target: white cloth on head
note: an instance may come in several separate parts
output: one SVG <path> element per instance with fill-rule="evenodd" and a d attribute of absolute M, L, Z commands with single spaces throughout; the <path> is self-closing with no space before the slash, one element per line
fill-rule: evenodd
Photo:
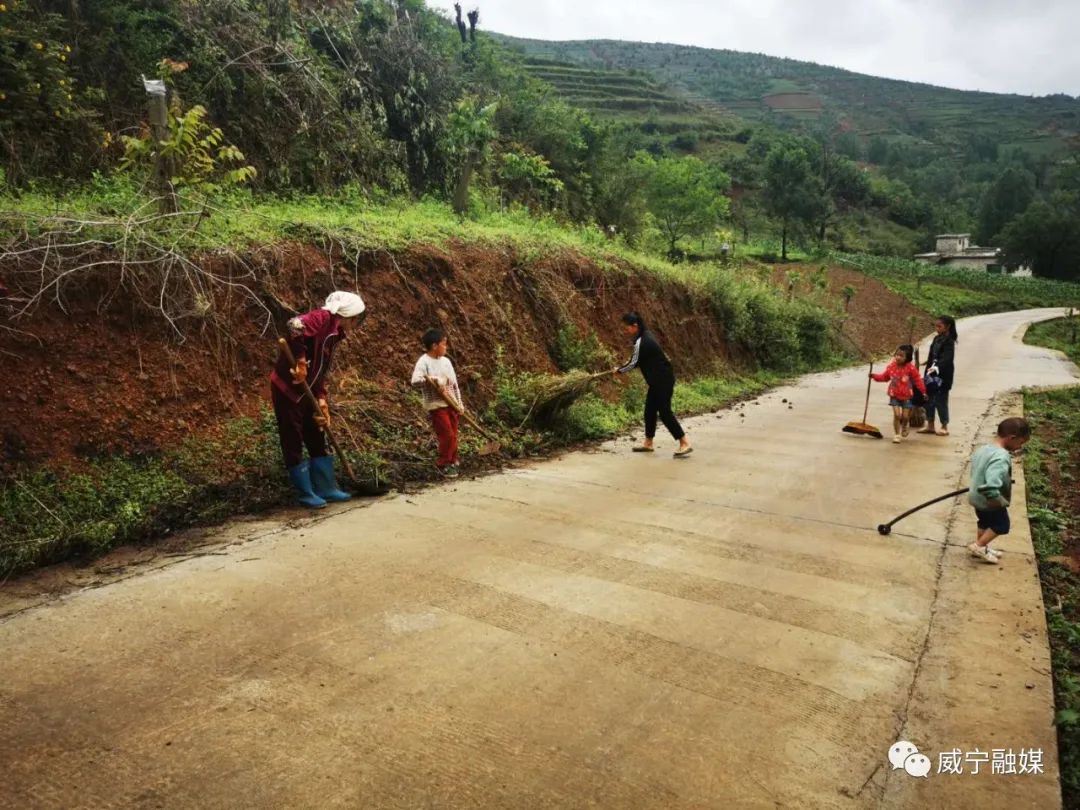
<path fill-rule="evenodd" d="M 323 308 L 333 314 L 346 318 L 358 316 L 364 312 L 366 308 L 363 300 L 358 294 L 342 291 L 335 291 L 328 296 Z"/>

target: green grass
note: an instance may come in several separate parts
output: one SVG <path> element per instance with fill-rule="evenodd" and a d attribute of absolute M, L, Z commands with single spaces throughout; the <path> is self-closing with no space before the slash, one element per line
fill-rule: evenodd
<path fill-rule="evenodd" d="M 1033 324 L 1025 334 L 1024 342 L 1057 350 L 1062 352 L 1075 362 L 1080 365 L 1080 311 L 1071 318 L 1064 318 Z"/>
<path fill-rule="evenodd" d="M 448 248 L 455 242 L 489 247 L 500 253 L 511 246 L 522 266 L 563 251 L 579 253 L 604 270 L 652 274 L 704 299 L 724 325 L 728 340 L 768 370 L 793 371 L 814 367 L 828 352 L 828 314 L 824 308 L 786 301 L 782 293 L 735 262 L 730 267 L 711 263 L 677 265 L 605 237 L 598 228 L 566 226 L 550 218 L 536 218 L 521 210 L 486 213 L 464 218 L 456 216 L 446 204 L 432 201 L 372 200 L 359 193 L 334 198 L 300 197 L 288 200 L 237 195 L 206 207 L 207 217 L 176 217 L 163 226 L 153 220 L 155 214 L 146 199 L 116 180 L 56 197 L 40 192 L 0 198 L 0 245 L 20 238 L 41 239 L 58 229 L 79 229 L 70 241 L 100 240 L 131 256 L 156 255 L 161 246 L 188 255 L 228 248 L 241 252 L 287 240 L 323 246 L 340 245 L 349 255 L 367 251 L 402 251 L 417 244 Z M 49 250 L 54 256 L 62 239 L 53 237 Z M 132 228 L 133 221 L 150 220 Z M 804 255 L 792 250 L 793 259 Z"/>
<path fill-rule="evenodd" d="M 604 265 L 620 260 L 649 271 L 671 277 L 680 275 L 679 270 L 666 261 L 628 248 L 623 242 L 610 240 L 595 226 L 573 226 L 533 216 L 521 208 L 502 212 L 480 212 L 466 218 L 456 216 L 448 204 L 432 200 L 373 198 L 358 191 L 346 191 L 337 197 L 298 196 L 288 199 L 235 193 L 228 198 L 210 201 L 191 200 L 186 213 L 163 222 L 156 221 L 157 213 L 147 198 L 119 179 L 58 194 L 48 191 L 0 194 L 0 245 L 28 235 L 32 238 L 54 230 L 79 228 L 79 239 L 96 238 L 111 243 L 127 238 L 132 248 L 138 240 L 188 253 L 225 248 L 241 251 L 286 240 L 325 244 L 327 239 L 339 240 L 354 251 L 375 250 L 400 251 L 417 244 L 445 247 L 456 242 L 516 247 L 525 259 L 572 249 Z"/>
<path fill-rule="evenodd" d="M 1029 517 L 1042 586 L 1051 648 L 1063 800 L 1064 807 L 1080 807 L 1080 576 L 1058 560 L 1064 554 L 1080 555 L 1080 517 L 1070 506 L 1063 493 L 1075 492 L 1077 479 L 1080 475 L 1080 428 L 1075 417 L 1080 411 L 1080 388 L 1052 392 L 1025 392 L 1025 410 L 1034 427 L 1034 435 L 1025 452 L 1024 461 Z M 1041 335 L 1028 333 L 1032 341 L 1041 343 Z M 1051 334 L 1048 346 L 1058 340 Z"/>
<path fill-rule="evenodd" d="M 284 491 L 284 476 L 278 474 L 279 453 L 273 417 L 266 410 L 259 419 L 240 419 L 229 423 L 217 439 L 190 440 L 173 452 L 152 456 L 117 457 L 97 460 L 78 472 L 66 474 L 37 470 L 15 475 L 0 484 L 0 578 L 37 566 L 77 556 L 96 556 L 117 545 L 157 537 L 177 529 L 221 520 L 240 511 L 252 511 L 281 502 Z"/>
<path fill-rule="evenodd" d="M 986 313 L 1033 308 L 1080 306 L 1080 284 L 1037 278 L 1018 278 L 1006 275 L 925 265 L 902 259 L 834 252 L 827 255 L 829 259 L 839 264 L 857 269 L 882 281 L 886 286 L 905 297 L 915 305 L 935 315 L 948 314 L 958 317 Z"/>
<path fill-rule="evenodd" d="M 645 386 L 635 378 L 628 385 L 620 401 L 609 402 L 594 394 L 587 395 L 572 405 L 552 429 L 565 442 L 593 441 L 611 438 L 642 424 Z M 716 411 L 736 401 L 758 393 L 779 382 L 781 378 L 774 374 L 761 372 L 747 376 L 706 376 L 678 383 L 673 401 L 673 409 L 680 417 Z"/>

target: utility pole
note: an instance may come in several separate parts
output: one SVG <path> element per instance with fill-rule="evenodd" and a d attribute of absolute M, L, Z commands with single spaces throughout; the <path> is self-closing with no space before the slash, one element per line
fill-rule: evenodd
<path fill-rule="evenodd" d="M 143 76 L 143 84 L 148 96 L 148 109 L 152 136 L 155 147 L 155 183 L 159 198 L 159 209 L 162 214 L 175 213 L 179 208 L 171 180 L 172 174 L 169 160 L 163 154 L 163 146 L 169 137 L 168 112 L 166 97 L 167 91 L 163 80 L 148 80 Z"/>

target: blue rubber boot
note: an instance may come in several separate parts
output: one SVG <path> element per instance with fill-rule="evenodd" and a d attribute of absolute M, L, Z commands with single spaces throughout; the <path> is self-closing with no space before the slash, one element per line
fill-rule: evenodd
<path fill-rule="evenodd" d="M 314 493 L 312 486 L 312 477 L 309 462 L 305 461 L 288 469 L 289 479 L 298 494 L 298 500 L 301 505 L 315 509 L 326 507 L 326 500 Z"/>
<path fill-rule="evenodd" d="M 317 496 L 329 502 L 341 502 L 350 500 L 351 496 L 339 488 L 335 479 L 333 457 L 328 455 L 311 459 L 311 477 L 313 489 Z"/>

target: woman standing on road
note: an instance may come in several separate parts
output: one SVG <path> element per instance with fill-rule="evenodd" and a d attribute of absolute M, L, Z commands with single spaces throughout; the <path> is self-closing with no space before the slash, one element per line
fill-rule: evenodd
<path fill-rule="evenodd" d="M 917 433 L 949 436 L 948 426 L 950 421 L 949 404 L 949 394 L 954 381 L 955 361 L 955 347 L 958 342 L 958 337 L 955 321 L 951 316 L 943 315 L 935 323 L 936 335 L 932 343 L 925 366 L 927 376 L 930 383 L 927 388 L 932 389 L 925 407 L 927 418 L 926 426 Z M 933 386 L 935 376 L 940 379 L 940 384 Z M 940 420 L 940 429 L 935 428 L 935 420 Z"/>
<path fill-rule="evenodd" d="M 271 397 L 284 459 L 290 481 L 297 493 L 299 503 L 310 508 L 322 508 L 330 501 L 348 501 L 351 497 L 339 488 L 335 480 L 333 456 L 328 455 L 326 438 L 323 429 L 331 423 L 327 398 L 327 379 L 336 347 L 346 336 L 345 325 L 355 321 L 358 328 L 366 309 L 360 295 L 337 290 L 329 295 L 322 307 L 293 318 L 287 322 L 287 339 L 297 365 L 291 366 L 284 352 L 279 356 L 271 377 Z M 304 394 L 305 380 L 318 402 L 318 410 Z M 311 461 L 304 460 L 303 451 L 306 446 Z"/>
<path fill-rule="evenodd" d="M 641 446 L 633 448 L 634 452 L 652 452 L 658 415 L 679 445 L 673 457 L 684 458 L 692 452 L 692 448 L 671 407 L 675 383 L 675 377 L 671 364 L 653 334 L 647 330 L 643 318 L 634 311 L 622 316 L 624 332 L 633 340 L 633 356 L 626 365 L 615 369 L 616 373 L 625 374 L 639 367 L 648 387 L 645 404 L 645 439 Z"/>

